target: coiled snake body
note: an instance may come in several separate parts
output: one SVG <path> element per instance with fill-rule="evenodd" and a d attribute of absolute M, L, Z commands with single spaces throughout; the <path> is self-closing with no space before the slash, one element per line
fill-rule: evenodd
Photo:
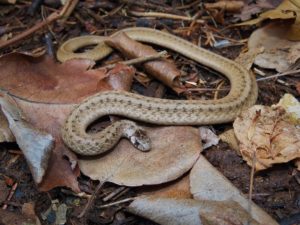
<path fill-rule="evenodd" d="M 165 33 L 157 30 L 146 28 L 128 28 L 118 32 L 124 32 L 130 37 L 136 40 L 162 46 L 175 51 L 199 63 L 209 67 L 225 75 L 229 80 L 231 84 L 231 88 L 229 93 L 226 97 L 216 100 L 170 100 L 147 97 L 127 92 L 117 91 L 102 92 L 90 97 L 76 107 L 71 113 L 67 119 L 62 130 L 62 137 L 65 143 L 75 152 L 82 155 L 96 155 L 104 152 L 110 149 L 118 142 L 121 137 L 127 137 L 138 148 L 145 151 L 150 150 L 150 143 L 143 131 L 134 122 L 127 120 L 122 120 L 114 123 L 99 133 L 91 135 L 86 132 L 87 126 L 97 119 L 105 115 L 119 115 L 132 119 L 149 123 L 163 125 L 198 125 L 223 123 L 233 121 L 243 109 L 249 107 L 255 103 L 257 96 L 257 85 L 255 81 L 243 67 L 235 62 L 196 46 L 189 42 L 170 34 Z M 63 44 L 58 52 L 58 56 L 59 60 L 64 61 L 71 58 L 82 57 L 97 60 L 107 56 L 113 50 L 103 43 L 103 37 L 93 36 L 88 36 L 72 39 Z M 88 44 L 98 44 L 97 48 L 85 53 L 76 54 L 72 51 Z"/>

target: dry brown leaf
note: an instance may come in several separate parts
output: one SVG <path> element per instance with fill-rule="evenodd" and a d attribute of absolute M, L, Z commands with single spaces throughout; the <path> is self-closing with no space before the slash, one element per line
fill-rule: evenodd
<path fill-rule="evenodd" d="M 253 161 L 254 151 L 256 156 L 256 163 L 255 167 L 257 171 L 271 167 L 273 164 L 287 162 L 300 157 L 300 130 L 294 125 L 290 123 L 284 109 L 280 107 L 273 108 L 265 106 L 256 105 L 245 111 L 235 120 L 233 125 L 236 136 L 240 143 L 240 150 L 243 157 L 247 162 L 247 164 L 251 166 Z"/>
<path fill-rule="evenodd" d="M 289 69 L 299 58 L 300 46 L 300 41 L 297 42 L 288 40 L 287 26 L 286 23 L 275 22 L 256 30 L 252 33 L 249 39 L 248 44 L 249 50 L 253 50 L 263 46 L 264 52 L 257 55 L 255 60 L 255 64 L 263 68 L 275 69 L 279 72 L 283 72 Z"/>
<path fill-rule="evenodd" d="M 173 89 L 178 92 L 182 92 L 184 87 L 180 87 L 180 82 L 179 84 L 178 79 L 181 74 L 180 70 L 176 68 L 175 63 L 169 60 L 163 59 L 154 60 L 149 62 L 143 63 L 144 70 L 154 77 Z M 119 33 L 119 34 L 105 41 L 105 43 L 118 50 L 124 55 L 130 59 L 157 54 L 157 52 L 151 47 L 140 43 L 130 38 L 124 33 Z"/>
<path fill-rule="evenodd" d="M 114 150 L 97 158 L 94 157 L 90 159 L 79 159 L 79 167 L 84 174 L 95 180 L 106 181 L 112 182 L 120 185 L 135 186 L 159 184 L 174 180 L 186 173 L 193 165 L 199 156 L 201 149 L 201 143 L 199 137 L 198 130 L 191 127 L 171 127 L 145 128 L 148 135 L 151 140 L 152 149 L 147 153 L 139 151 L 132 146 L 128 140 L 121 140 Z"/>
<path fill-rule="evenodd" d="M 110 90 L 116 86 L 120 89 L 128 89 L 131 85 L 134 69 L 128 67 L 123 65 L 118 65 L 112 70 L 108 72 L 101 70 L 88 70 L 94 63 L 88 60 L 71 60 L 63 64 L 58 64 L 51 59 L 44 57 L 34 57 L 22 54 L 15 53 L 1 56 L 0 63 L 1 70 L 0 79 L 0 87 L 8 91 L 13 95 L 20 109 L 24 112 L 25 116 L 32 125 L 51 134 L 55 137 L 55 148 L 50 158 L 49 166 L 46 175 L 39 187 L 43 192 L 58 186 L 67 186 L 77 192 L 79 191 L 77 179 L 79 172 L 78 167 L 76 167 L 76 156 L 65 147 L 60 137 L 60 128 L 66 117 L 72 109 L 75 103 L 88 96 L 102 90 Z"/>
<path fill-rule="evenodd" d="M 140 190 L 140 195 L 144 195 L 153 197 L 162 198 L 169 198 L 184 199 L 188 199 L 192 198 L 192 196 L 190 190 L 190 184 L 189 175 L 184 175 L 186 176 L 181 177 L 175 181 L 164 184 L 141 188 L 139 189 Z"/>
<path fill-rule="evenodd" d="M 205 157 L 201 155 L 191 171 L 190 176 L 190 181 L 191 191 L 193 195 L 194 199 L 199 200 L 224 201 L 228 201 L 232 200 L 238 203 L 246 210 L 248 210 L 249 202 L 239 190 L 225 177 L 215 168 L 207 161 Z M 252 217 L 262 225 L 278 225 L 278 223 L 273 219 L 265 212 L 255 204 L 251 203 L 251 212 Z"/>
<path fill-rule="evenodd" d="M 167 198 L 139 197 L 130 204 L 128 208 L 128 211 L 137 215 L 144 217 L 162 225 L 237 225 L 259 225 L 259 223 L 251 218 L 245 209 L 242 208 L 239 204 L 232 201 L 221 202 L 217 201 L 199 201 L 191 199 L 177 199 Z"/>

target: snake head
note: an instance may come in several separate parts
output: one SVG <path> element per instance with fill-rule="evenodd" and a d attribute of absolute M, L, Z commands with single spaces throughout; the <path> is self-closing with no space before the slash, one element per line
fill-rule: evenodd
<path fill-rule="evenodd" d="M 150 150 L 151 148 L 151 141 L 149 137 L 147 136 L 145 131 L 141 129 L 139 129 L 134 132 L 134 133 L 130 138 L 130 142 L 138 149 L 141 151 L 145 152 Z"/>

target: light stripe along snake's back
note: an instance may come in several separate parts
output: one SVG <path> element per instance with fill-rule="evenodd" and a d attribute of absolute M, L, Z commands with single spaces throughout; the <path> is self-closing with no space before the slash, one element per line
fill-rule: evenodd
<path fill-rule="evenodd" d="M 147 97 L 127 92 L 119 91 L 115 91 L 101 92 L 88 98 L 76 107 L 71 113 L 67 119 L 62 130 L 62 137 L 65 143 L 75 152 L 82 155 L 96 155 L 104 152 L 110 149 L 118 142 L 121 137 L 128 137 L 135 146 L 142 150 L 149 150 L 149 141 L 133 122 L 126 120 L 117 121 L 97 134 L 87 134 L 86 130 L 89 124 L 101 117 L 107 115 L 119 115 L 132 119 L 149 123 L 163 125 L 198 125 L 223 123 L 233 121 L 243 109 L 254 104 L 257 97 L 257 85 L 255 79 L 240 65 L 233 61 L 208 51 L 178 37 L 157 30 L 146 28 L 129 28 L 119 31 L 125 33 L 135 40 L 162 46 L 177 52 L 199 63 L 209 67 L 223 74 L 229 79 L 231 86 L 229 94 L 225 98 L 214 100 L 170 100 Z M 103 58 L 109 54 L 113 50 L 103 43 L 104 38 L 97 36 L 84 36 L 75 39 L 71 39 L 63 44 L 58 52 L 58 57 L 60 61 L 78 57 L 88 58 L 97 60 Z M 99 45 L 94 49 L 84 53 L 77 54 L 73 53 L 74 50 L 93 43 Z M 132 135 L 134 132 L 136 136 Z"/>

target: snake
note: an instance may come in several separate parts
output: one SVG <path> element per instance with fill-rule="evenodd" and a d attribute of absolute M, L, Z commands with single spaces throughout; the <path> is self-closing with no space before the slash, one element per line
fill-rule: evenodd
<path fill-rule="evenodd" d="M 112 149 L 118 143 L 121 138 L 128 138 L 131 143 L 138 149 L 145 152 L 151 150 L 151 142 L 143 128 L 133 121 L 138 121 L 158 125 L 211 125 L 231 122 L 245 109 L 255 104 L 258 95 L 257 84 L 254 77 L 241 65 L 231 60 L 193 44 L 188 41 L 174 35 L 151 28 L 138 28 L 126 28 L 116 32 L 109 37 L 117 36 L 119 32 L 123 32 L 134 40 L 156 45 L 172 50 L 186 57 L 215 70 L 228 78 L 231 87 L 229 93 L 223 98 L 211 100 L 174 100 L 149 97 L 144 96 L 130 92 L 122 91 L 103 91 L 86 98 L 73 109 L 67 118 L 62 128 L 61 132 L 64 143 L 76 153 L 85 156 L 90 156 L 102 154 Z M 105 44 L 106 37 L 90 35 L 70 39 L 61 45 L 57 53 L 58 60 L 63 61 L 76 58 L 86 58 L 96 60 L 102 59 L 111 53 L 114 50 Z M 92 134 L 86 131 L 92 122 L 106 115 L 115 115 L 127 118 L 113 123 L 98 133 Z M 92 49 L 82 53 L 75 53 L 76 49 L 92 44 L 97 45 Z"/>

